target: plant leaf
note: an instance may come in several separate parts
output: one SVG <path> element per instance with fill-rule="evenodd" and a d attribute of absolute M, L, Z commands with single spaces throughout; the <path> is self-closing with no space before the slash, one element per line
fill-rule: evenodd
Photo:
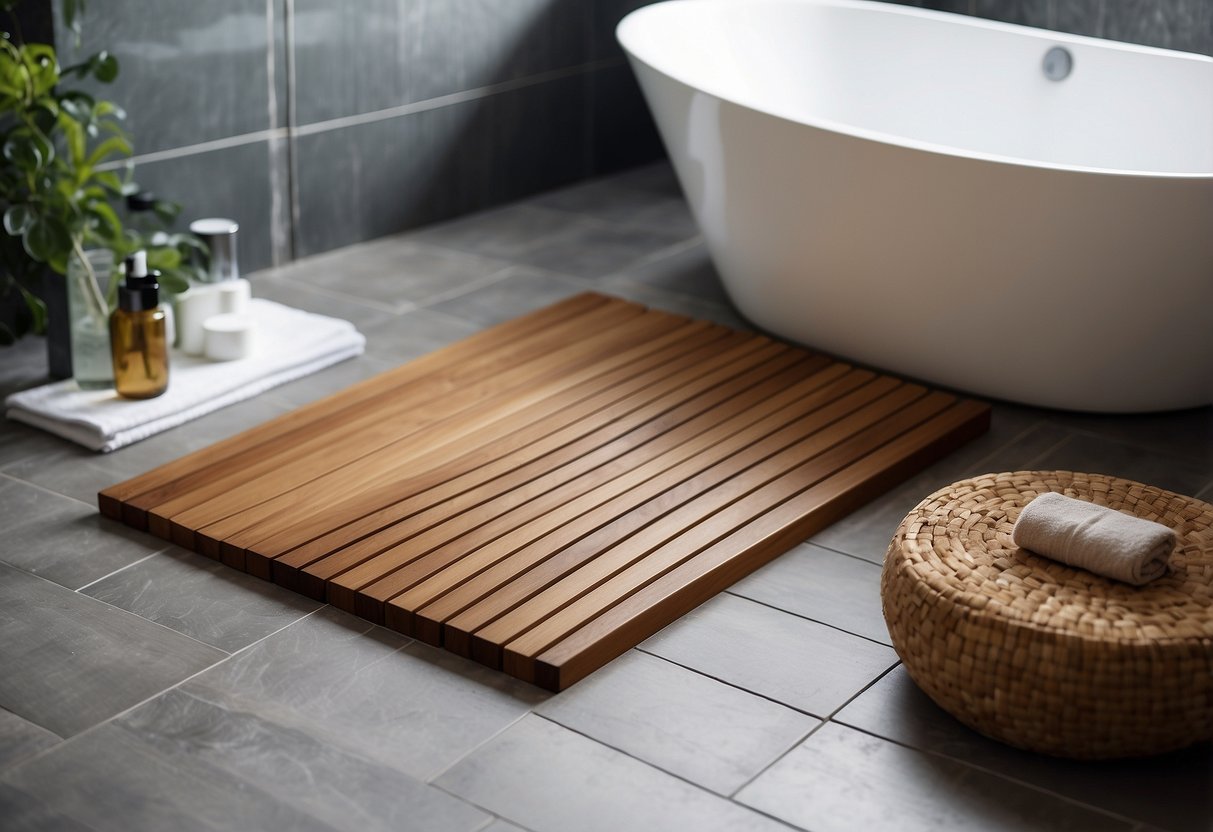
<path fill-rule="evenodd" d="M 18 286 L 21 292 L 33 321 L 33 331 L 37 334 L 43 334 L 46 330 L 48 316 L 47 311 L 47 307 L 44 301 L 29 291 L 23 286 Z"/>
<path fill-rule="evenodd" d="M 98 80 L 104 83 L 112 83 L 117 77 L 119 70 L 119 65 L 117 59 L 106 51 L 102 51 L 96 56 L 93 71 L 94 77 Z"/>
<path fill-rule="evenodd" d="M 29 206 L 24 204 L 17 204 L 9 207 L 3 215 L 3 224 L 6 232 L 13 236 L 19 236 L 25 233 L 34 221 L 35 215 Z"/>

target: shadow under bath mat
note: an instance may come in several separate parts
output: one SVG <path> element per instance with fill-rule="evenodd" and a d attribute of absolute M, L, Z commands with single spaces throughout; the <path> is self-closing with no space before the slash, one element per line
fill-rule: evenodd
<path fill-rule="evenodd" d="M 990 407 L 837 362 L 764 337 L 594 294 L 585 294 L 490 329 L 99 493 L 101 512 L 241 569 L 554 691 L 573 683 L 792 546 L 988 428 Z"/>

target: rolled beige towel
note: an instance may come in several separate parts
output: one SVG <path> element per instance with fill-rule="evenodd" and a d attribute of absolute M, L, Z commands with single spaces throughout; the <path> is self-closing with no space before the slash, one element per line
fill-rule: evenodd
<path fill-rule="evenodd" d="M 1176 542 L 1173 530 L 1161 524 L 1134 517 L 1112 509 L 1051 492 L 1040 495 L 1023 508 L 1013 530 L 1012 539 L 1017 546 L 1070 565 L 1134 585 L 1142 585 L 1166 574 L 1168 558 Z"/>

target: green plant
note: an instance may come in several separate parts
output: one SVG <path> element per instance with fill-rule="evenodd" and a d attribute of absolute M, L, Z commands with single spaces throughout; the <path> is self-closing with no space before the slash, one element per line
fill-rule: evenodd
<path fill-rule="evenodd" d="M 117 58 L 103 50 L 70 67 L 61 67 L 51 45 L 24 42 L 13 10 L 22 0 L 0 0 L 0 9 L 9 14 L 12 31 L 0 31 L 0 209 L 4 233 L 0 235 L 0 300 L 18 292 L 25 303 L 13 328 L 0 321 L 0 344 L 9 344 L 28 331 L 45 332 L 47 308 L 36 292 L 47 268 L 63 276 L 74 257 L 89 271 L 97 305 L 105 302 L 83 251 L 89 248 L 109 248 L 117 262 L 137 249 L 147 248 L 149 266 L 162 271 L 161 286 L 169 295 L 184 290 L 195 267 L 188 253 L 199 244 L 192 236 L 159 231 L 146 235 L 125 227 L 115 206 L 138 188 L 133 181 L 132 146 L 121 124 L 125 114 L 119 106 L 67 86 L 70 81 L 90 78 L 108 84 L 118 76 Z M 78 37 L 83 0 L 62 0 L 62 18 Z M 176 216 L 176 205 L 159 203 L 156 211 L 166 229 Z M 118 281 L 111 281 L 111 298 Z"/>

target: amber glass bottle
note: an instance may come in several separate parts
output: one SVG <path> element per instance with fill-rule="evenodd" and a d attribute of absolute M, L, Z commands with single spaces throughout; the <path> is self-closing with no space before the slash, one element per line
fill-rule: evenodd
<path fill-rule="evenodd" d="M 111 347 L 116 391 L 123 397 L 139 399 L 153 398 L 164 393 L 168 386 L 169 362 L 165 312 L 158 305 L 159 287 L 154 274 L 148 274 L 144 252 L 138 252 L 126 260 L 126 281 L 119 289 L 119 305 L 110 318 Z"/>

